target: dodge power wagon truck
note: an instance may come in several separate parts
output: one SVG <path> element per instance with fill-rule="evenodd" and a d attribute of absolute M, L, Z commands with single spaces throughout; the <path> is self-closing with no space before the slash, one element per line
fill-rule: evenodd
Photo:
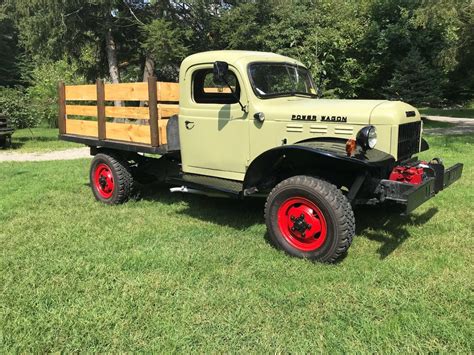
<path fill-rule="evenodd" d="M 183 61 L 180 68 L 179 83 L 156 82 L 156 78 L 149 78 L 148 83 L 106 84 L 100 79 L 95 85 L 69 86 L 59 83 L 59 116 L 60 138 L 89 146 L 94 157 L 91 164 L 90 181 L 95 199 L 107 204 L 120 204 L 129 199 L 135 182 L 161 181 L 172 186 L 172 191 L 220 195 L 243 199 L 255 196 L 266 196 L 265 220 L 271 241 L 290 255 L 331 263 L 348 250 L 355 233 L 354 205 L 388 203 L 401 206 L 407 214 L 461 177 L 463 165 L 458 163 L 446 170 L 440 159 L 421 161 L 414 155 L 429 148 L 422 136 L 422 123 L 419 112 L 412 106 L 399 101 L 367 100 L 330 100 L 318 98 L 314 84 L 307 68 L 297 60 L 277 54 L 245 51 L 215 51 L 191 55 Z M 111 106 L 114 100 L 126 101 L 125 106 Z M 88 105 L 76 105 L 77 101 L 89 101 Z"/>

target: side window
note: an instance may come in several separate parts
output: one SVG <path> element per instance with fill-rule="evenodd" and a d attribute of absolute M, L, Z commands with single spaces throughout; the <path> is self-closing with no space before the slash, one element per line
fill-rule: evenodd
<path fill-rule="evenodd" d="M 226 84 L 214 83 L 213 76 L 213 69 L 201 69 L 193 73 L 193 95 L 195 103 L 222 104 L 233 104 L 239 102 Z M 226 79 L 238 98 L 240 98 L 240 87 L 237 78 L 230 70 Z"/>

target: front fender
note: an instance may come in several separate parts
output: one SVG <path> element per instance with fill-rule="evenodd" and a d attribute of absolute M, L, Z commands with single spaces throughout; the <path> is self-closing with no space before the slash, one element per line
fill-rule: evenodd
<path fill-rule="evenodd" d="M 244 181 L 244 189 L 256 186 L 275 171 L 283 166 L 295 170 L 295 173 L 301 173 L 301 171 L 324 171 L 325 175 L 333 173 L 338 174 L 350 173 L 352 177 L 365 170 L 387 169 L 391 169 L 395 161 L 394 157 L 386 153 L 376 149 L 364 151 L 358 146 L 355 153 L 350 157 L 346 155 L 345 142 L 339 141 L 307 141 L 296 144 L 281 146 L 273 148 L 261 154 L 254 159 L 247 170 Z"/>

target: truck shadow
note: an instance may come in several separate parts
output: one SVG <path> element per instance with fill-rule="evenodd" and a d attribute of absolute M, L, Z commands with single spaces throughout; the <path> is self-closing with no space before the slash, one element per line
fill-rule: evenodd
<path fill-rule="evenodd" d="M 438 211 L 436 207 L 431 208 L 420 214 L 401 215 L 389 210 L 389 206 L 376 207 L 366 206 L 355 208 L 356 226 L 356 238 L 359 236 L 380 243 L 378 250 L 381 259 L 384 259 L 399 247 L 410 237 L 410 233 L 407 228 L 409 226 L 420 226 L 428 222 Z"/>
<path fill-rule="evenodd" d="M 187 204 L 176 213 L 234 229 L 238 231 L 242 231 L 256 224 L 264 223 L 263 211 L 265 202 L 264 199 L 258 198 L 243 200 L 213 197 L 201 195 L 182 193 L 170 193 L 169 187 L 159 186 L 154 186 L 150 188 L 146 187 L 140 189 L 138 199 L 158 202 L 171 205 L 182 202 Z"/>
<path fill-rule="evenodd" d="M 170 205 L 185 201 L 187 205 L 178 211 L 178 214 L 187 216 L 234 229 L 238 232 L 243 231 L 256 224 L 264 224 L 264 211 L 265 199 L 257 198 L 246 200 L 236 200 L 178 193 L 170 193 L 168 187 L 158 186 L 151 188 L 141 188 L 139 199 L 158 202 Z M 384 259 L 403 244 L 411 236 L 407 226 L 420 226 L 426 223 L 438 212 L 438 208 L 431 208 L 421 214 L 413 214 L 404 216 L 388 207 L 355 207 L 356 227 L 356 238 L 360 237 L 381 243 L 377 251 L 381 259 Z M 264 239 L 272 246 L 268 233 L 265 233 Z"/>

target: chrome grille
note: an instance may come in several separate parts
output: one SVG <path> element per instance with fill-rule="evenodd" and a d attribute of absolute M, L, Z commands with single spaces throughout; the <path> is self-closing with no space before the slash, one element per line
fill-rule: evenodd
<path fill-rule="evenodd" d="M 398 160 L 406 159 L 419 152 L 419 148 L 421 132 L 421 121 L 417 121 L 400 125 L 398 135 Z"/>

